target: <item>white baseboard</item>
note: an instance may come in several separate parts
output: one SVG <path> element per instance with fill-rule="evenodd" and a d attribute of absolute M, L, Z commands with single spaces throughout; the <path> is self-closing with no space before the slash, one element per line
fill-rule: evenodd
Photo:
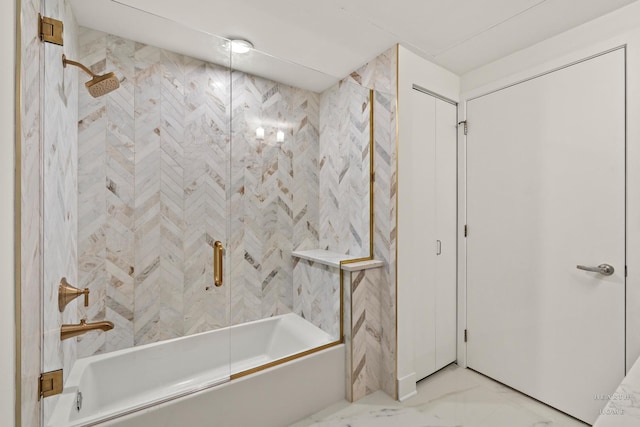
<path fill-rule="evenodd" d="M 416 376 L 414 372 L 410 374 L 398 379 L 398 400 L 403 401 L 417 394 L 416 383 Z"/>

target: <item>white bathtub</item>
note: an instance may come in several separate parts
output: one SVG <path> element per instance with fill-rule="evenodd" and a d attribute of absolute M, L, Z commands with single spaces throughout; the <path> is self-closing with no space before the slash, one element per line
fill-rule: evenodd
<path fill-rule="evenodd" d="M 232 375 L 312 349 L 328 344 L 333 341 L 328 334 L 295 314 L 287 314 L 266 319 L 195 335 L 80 359 L 75 363 L 65 383 L 63 393 L 60 397 L 47 426 L 52 427 L 92 426 L 166 402 L 187 399 L 195 392 L 210 389 L 220 384 L 229 385 L 242 380 L 237 380 L 227 383 Z M 338 369 L 338 383 L 343 392 L 328 400 L 338 401 L 344 397 L 344 367 L 339 362 L 337 366 L 327 366 L 327 375 L 332 376 L 331 369 Z M 81 409 L 77 410 L 78 391 L 83 395 Z M 245 408 L 251 403 L 238 396 Z M 331 386 L 331 395 L 335 394 L 336 386 Z M 212 406 L 204 406 L 204 410 L 212 410 Z M 141 417 L 134 413 L 129 419 Z M 159 426 L 158 420 L 149 425 Z M 294 389 L 302 385 L 290 384 Z M 126 425 L 133 425 L 130 420 Z"/>

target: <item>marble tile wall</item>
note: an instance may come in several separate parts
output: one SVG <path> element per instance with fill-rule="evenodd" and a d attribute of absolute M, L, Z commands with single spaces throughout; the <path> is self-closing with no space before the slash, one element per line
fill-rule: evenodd
<path fill-rule="evenodd" d="M 322 93 L 320 107 L 320 248 L 361 257 L 368 257 L 370 250 L 370 101 L 369 89 L 346 78 Z"/>
<path fill-rule="evenodd" d="M 381 359 L 380 388 L 393 398 L 397 398 L 396 375 L 396 225 L 397 164 L 396 160 L 397 134 L 396 130 L 397 108 L 397 47 L 395 46 L 375 59 L 357 73 L 364 83 L 375 90 L 374 114 L 375 168 L 376 179 L 374 193 L 374 210 L 376 214 L 374 225 L 374 258 L 384 261 L 380 283 L 380 307 Z M 374 76 L 374 82 L 369 83 L 368 76 Z"/>
<path fill-rule="evenodd" d="M 318 214 L 319 192 L 318 160 L 319 96 L 314 93 L 290 87 L 244 73 L 234 71 L 232 77 L 233 92 L 231 175 L 231 237 L 230 241 L 231 265 L 231 323 L 236 324 L 289 312 L 293 310 L 295 286 L 291 251 L 295 249 L 310 249 L 318 247 Z M 259 126 L 265 130 L 265 138 L 261 141 L 256 139 L 256 130 Z M 284 133 L 284 141 L 279 143 L 276 139 L 278 129 Z"/>
<path fill-rule="evenodd" d="M 293 248 L 318 246 L 318 133 L 319 95 L 212 64 L 82 27 L 80 31 L 80 59 L 98 73 L 114 70 L 122 80 L 122 88 L 98 100 L 80 94 L 79 145 L 79 285 L 89 287 L 93 296 L 90 307 L 78 309 L 93 320 L 106 318 L 117 324 L 115 329 L 105 334 L 87 335 L 77 340 L 82 357 L 290 312 L 293 307 L 293 264 L 290 253 Z M 228 286 L 212 287 L 212 246 L 216 239 L 226 243 Z M 233 93 L 233 133 L 229 139 L 230 94 Z M 256 140 L 256 127 L 265 128 L 265 140 Z M 276 142 L 277 129 L 286 134 L 283 143 Z M 229 237 L 225 218 L 232 217 Z M 231 171 L 227 161 L 231 147 Z M 225 211 L 229 197 L 231 213 Z"/>
<path fill-rule="evenodd" d="M 85 91 L 79 91 L 79 119 L 78 124 L 79 146 L 79 187 L 79 235 L 78 242 L 79 264 L 79 287 L 91 289 L 90 307 L 79 306 L 79 315 L 95 321 L 107 318 L 117 326 L 112 332 L 78 336 L 78 352 L 81 357 L 91 354 L 99 348 L 108 348 L 115 340 L 133 342 L 130 325 L 123 321 L 133 309 L 125 295 L 131 295 L 133 286 L 126 264 L 133 266 L 132 253 L 133 239 L 131 233 L 131 221 L 133 208 L 131 198 L 133 184 L 132 157 L 126 143 L 134 138 L 131 129 L 133 71 L 122 66 L 115 71 L 124 79 L 119 90 L 106 97 L 93 98 Z M 95 73 L 105 73 L 113 64 L 106 61 L 107 43 L 80 28 L 78 61 L 90 65 Z M 105 229 L 111 226 L 114 233 L 109 236 L 111 245 L 108 251 Z M 117 154 L 109 164 L 104 161 L 107 152 Z M 115 275 L 120 281 L 113 280 Z M 117 46 L 110 45 L 111 50 Z M 114 173 L 108 174 L 108 169 Z"/>
<path fill-rule="evenodd" d="M 343 289 L 343 321 L 344 343 L 346 348 L 345 357 L 346 355 L 345 366 L 345 397 L 347 401 L 354 402 L 353 383 L 353 366 L 352 337 L 353 328 L 352 325 L 352 295 L 350 283 L 351 283 L 351 272 L 341 271 L 345 285 Z"/>
<path fill-rule="evenodd" d="M 214 239 L 224 240 L 224 226 L 220 221 L 225 198 L 224 177 L 226 170 L 223 162 L 228 128 L 225 109 L 228 85 L 210 85 L 218 69 L 214 66 L 163 50 L 82 27 L 80 37 L 81 58 L 97 72 L 115 71 L 122 81 L 120 89 L 102 98 L 81 97 L 79 130 L 81 150 L 79 165 L 81 171 L 80 200 L 80 273 L 82 285 L 95 289 L 97 297 L 88 308 L 91 317 L 109 319 L 117 325 L 115 329 L 101 336 L 85 336 L 79 340 L 79 351 L 83 357 L 185 335 L 227 325 L 228 288 L 212 287 L 212 246 Z"/>
<path fill-rule="evenodd" d="M 347 356 L 347 395 L 353 402 L 379 389 L 396 398 L 396 289 L 395 280 L 396 250 L 396 95 L 397 49 L 393 47 L 352 73 L 336 85 L 322 93 L 320 107 L 320 248 L 333 251 L 368 256 L 369 252 L 368 146 L 369 140 L 369 90 L 373 90 L 374 122 L 374 259 L 385 262 L 382 268 L 345 274 L 345 341 L 351 350 Z M 329 313 L 330 302 L 313 297 L 322 293 L 324 287 L 339 280 L 338 270 L 321 280 L 315 279 L 321 268 L 311 263 L 299 261 L 294 266 L 294 311 L 306 318 L 315 319 L 323 318 L 319 313 Z"/>
<path fill-rule="evenodd" d="M 352 400 L 356 401 L 365 396 L 381 389 L 381 378 L 384 373 L 382 362 L 382 347 L 381 343 L 382 329 L 381 315 L 382 311 L 380 299 L 383 269 L 370 269 L 350 273 L 351 329 L 352 367 L 351 376 Z"/>
<path fill-rule="evenodd" d="M 133 95 L 135 118 L 129 122 L 136 138 L 131 141 L 131 156 L 134 185 L 131 189 L 132 220 L 129 224 L 133 245 L 127 245 L 133 256 L 133 265 L 129 264 L 133 287 L 132 292 L 127 294 L 127 303 L 133 309 L 128 313 L 131 321 L 133 342 L 128 342 L 125 346 L 145 344 L 178 337 L 185 335 L 184 326 L 184 255 L 183 236 L 185 232 L 184 199 L 183 187 L 185 170 L 183 142 L 184 134 L 185 96 L 184 57 L 153 47 L 130 42 L 109 35 L 107 43 L 130 44 L 132 48 L 121 52 L 111 50 L 107 60 L 133 63 L 135 68 Z M 107 256 L 112 249 L 109 240 L 114 234 L 108 221 L 105 232 L 107 241 Z M 107 191 L 118 196 L 110 187 L 110 171 L 107 171 Z M 200 298 L 205 298 L 206 287 L 199 289 Z M 112 279 L 107 282 L 108 289 L 115 286 Z M 207 141 L 203 141 L 203 152 L 208 149 Z M 106 162 L 111 163 L 112 155 L 108 152 Z M 107 291 L 107 303 L 111 300 Z"/>
<path fill-rule="evenodd" d="M 319 233 L 316 238 L 307 240 L 317 248 L 364 257 L 369 256 L 370 244 L 370 104 L 370 90 L 357 83 L 344 79 L 321 93 L 319 103 L 319 122 L 320 126 L 318 170 L 319 202 Z M 338 269 L 307 261 L 295 259 L 293 271 L 293 311 L 339 339 L 340 278 Z M 296 248 L 301 250 L 315 248 L 300 246 Z"/>
<path fill-rule="evenodd" d="M 392 397 L 396 398 L 396 259 L 396 156 L 396 95 L 377 91 L 376 95 L 375 108 L 375 149 L 376 177 L 375 202 L 374 209 L 377 214 L 375 219 L 374 246 L 374 258 L 385 262 L 381 279 L 381 292 L 380 296 L 381 310 L 381 365 L 382 371 L 380 379 L 381 388 Z M 391 67 L 395 75 L 395 62 Z"/>
<path fill-rule="evenodd" d="M 41 205 L 41 117 L 41 57 L 44 48 L 34 30 L 38 24 L 38 14 L 41 9 L 41 0 L 22 0 L 20 14 L 21 28 L 21 90 L 20 109 L 21 127 L 20 131 L 21 157 L 21 210 L 20 251 L 21 265 L 20 269 L 21 283 L 21 346 L 21 427 L 36 427 L 40 425 L 41 415 L 37 381 L 41 371 L 41 345 L 42 337 L 40 312 L 41 312 L 41 270 L 42 256 L 41 231 L 42 210 Z"/>
<path fill-rule="evenodd" d="M 226 241 L 228 213 L 226 201 L 230 190 L 228 161 L 229 151 L 229 121 L 228 114 L 230 76 L 228 69 L 185 57 L 185 101 L 183 156 L 185 166 L 183 179 L 184 203 L 184 334 L 191 334 L 228 325 L 230 314 L 230 294 L 234 289 L 232 282 L 221 288 L 211 287 L 213 271 L 213 255 L 212 248 L 215 240 Z M 209 286 L 207 293 L 201 292 Z"/>
<path fill-rule="evenodd" d="M 340 340 L 340 270 L 336 268 L 295 257 L 294 261 L 294 301 L 293 312 L 299 315 L 331 335 L 334 340 Z"/>
<path fill-rule="evenodd" d="M 345 274 L 345 341 L 351 350 L 347 356 L 347 395 L 353 402 L 379 389 L 396 398 L 396 293 L 395 278 L 396 250 L 396 99 L 397 49 L 393 47 L 352 73 L 340 82 L 322 93 L 320 100 L 320 248 L 337 252 L 369 256 L 369 145 L 370 100 L 369 90 L 373 90 L 374 122 L 374 259 L 385 262 L 382 268 Z M 294 311 L 318 325 L 330 317 L 332 301 L 325 294 L 328 285 L 334 288 L 339 282 L 338 270 L 299 260 L 294 266 Z M 316 278 L 325 273 L 321 280 Z"/>
<path fill-rule="evenodd" d="M 361 298 L 356 299 L 351 303 L 356 326 L 359 313 L 366 312 L 368 327 L 353 329 L 352 334 L 353 345 L 354 387 L 354 400 L 379 388 L 392 397 L 397 398 L 396 381 L 396 183 L 396 102 L 397 49 L 393 47 L 352 73 L 348 80 L 374 90 L 374 169 L 375 173 L 374 196 L 374 258 L 385 262 L 381 270 L 366 270 L 360 281 L 366 283 L 364 289 L 369 290 L 379 297 L 379 312 L 375 304 L 363 303 Z M 365 337 L 358 337 L 358 332 L 365 333 Z M 355 276 L 353 283 L 359 278 Z"/>

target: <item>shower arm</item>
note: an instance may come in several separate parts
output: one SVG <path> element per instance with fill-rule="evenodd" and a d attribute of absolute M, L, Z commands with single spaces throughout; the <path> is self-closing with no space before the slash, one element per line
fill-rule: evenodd
<path fill-rule="evenodd" d="M 63 62 L 63 65 L 66 69 L 67 64 L 75 66 L 81 69 L 91 76 L 93 77 L 97 77 L 99 76 L 92 72 L 89 68 L 82 64 L 78 62 L 72 60 L 68 60 L 64 54 L 63 54 L 62 58 Z"/>

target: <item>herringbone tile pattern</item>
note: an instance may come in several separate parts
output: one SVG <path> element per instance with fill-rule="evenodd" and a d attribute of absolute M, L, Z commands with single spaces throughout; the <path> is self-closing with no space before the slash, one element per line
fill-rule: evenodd
<path fill-rule="evenodd" d="M 369 89 L 349 80 L 344 80 L 321 93 L 320 117 L 320 248 L 361 257 L 369 256 L 370 227 L 369 218 L 370 193 L 369 189 L 370 173 L 370 108 Z"/>
<path fill-rule="evenodd" d="M 90 65 L 96 72 L 115 71 L 122 80 L 121 89 L 99 99 L 80 94 L 79 147 L 79 169 L 82 176 L 79 199 L 79 283 L 92 289 L 91 307 L 79 310 L 93 320 L 107 318 L 117 324 L 115 330 L 78 340 L 82 357 L 290 312 L 293 308 L 293 265 L 290 254 L 294 248 L 318 246 L 319 177 L 318 173 L 319 95 L 195 59 L 92 30 L 82 28 L 80 38 L 80 60 Z M 212 287 L 212 249 L 215 239 L 226 243 L 227 287 Z M 258 125 L 266 130 L 265 140 L 255 139 Z M 276 142 L 277 130 L 284 131 L 284 142 Z M 231 104 L 234 109 L 232 129 L 229 122 Z M 232 223 L 227 231 L 227 217 Z"/>
<path fill-rule="evenodd" d="M 184 321 L 185 335 L 227 326 L 229 317 L 229 300 L 230 286 L 212 287 L 213 265 L 213 245 L 216 240 L 223 240 L 226 232 L 226 192 L 228 188 L 229 124 L 227 108 L 229 101 L 229 69 L 186 57 L 185 62 L 185 89 L 184 164 L 189 166 L 184 168 L 184 213 L 185 217 L 184 238 Z M 209 291 L 203 294 L 202 290 L 208 287 Z"/>
<path fill-rule="evenodd" d="M 86 318 L 90 321 L 104 319 L 106 315 L 106 285 L 107 281 L 106 258 L 106 193 L 105 189 L 106 175 L 107 98 L 92 98 L 86 90 L 78 91 L 78 172 L 79 176 L 78 191 L 78 287 L 90 289 L 90 306 L 85 309 L 81 304 L 78 309 L 79 318 Z M 81 27 L 79 31 L 79 60 L 91 66 L 95 72 L 103 72 L 106 66 L 106 34 L 89 31 Z M 106 334 L 94 334 L 91 338 L 84 336 L 78 338 L 78 356 L 82 357 L 106 349 Z M 118 328 L 123 326 L 118 322 Z"/>
<path fill-rule="evenodd" d="M 396 198 L 396 48 L 392 48 L 351 74 L 349 80 L 374 90 L 374 154 L 375 174 L 374 197 L 374 259 L 385 261 L 381 270 L 368 270 L 352 275 L 351 292 L 352 329 L 350 337 L 353 351 L 351 377 L 354 401 L 380 388 L 395 398 L 396 296 L 395 292 Z"/>
<path fill-rule="evenodd" d="M 338 340 L 340 336 L 340 280 L 340 269 L 297 258 L 294 261 L 294 300 L 293 311 L 313 324 L 331 335 L 334 340 Z"/>
<path fill-rule="evenodd" d="M 352 327 L 353 370 L 351 379 L 352 383 L 353 402 L 371 393 L 381 389 L 381 376 L 384 372 L 382 361 L 382 351 L 381 340 L 382 332 L 380 294 L 382 282 L 381 278 L 383 273 L 383 269 L 372 269 L 351 273 L 351 297 L 353 314 Z"/>
<path fill-rule="evenodd" d="M 318 137 L 319 95 L 239 72 L 233 72 L 233 93 L 232 154 L 231 236 L 230 247 L 232 268 L 231 317 L 234 324 L 290 312 L 293 307 L 293 265 L 290 254 L 293 249 L 318 247 Z M 256 130 L 259 126 L 265 129 L 265 138 L 261 141 L 256 139 Z M 277 142 L 277 131 L 284 132 L 284 141 Z"/>

